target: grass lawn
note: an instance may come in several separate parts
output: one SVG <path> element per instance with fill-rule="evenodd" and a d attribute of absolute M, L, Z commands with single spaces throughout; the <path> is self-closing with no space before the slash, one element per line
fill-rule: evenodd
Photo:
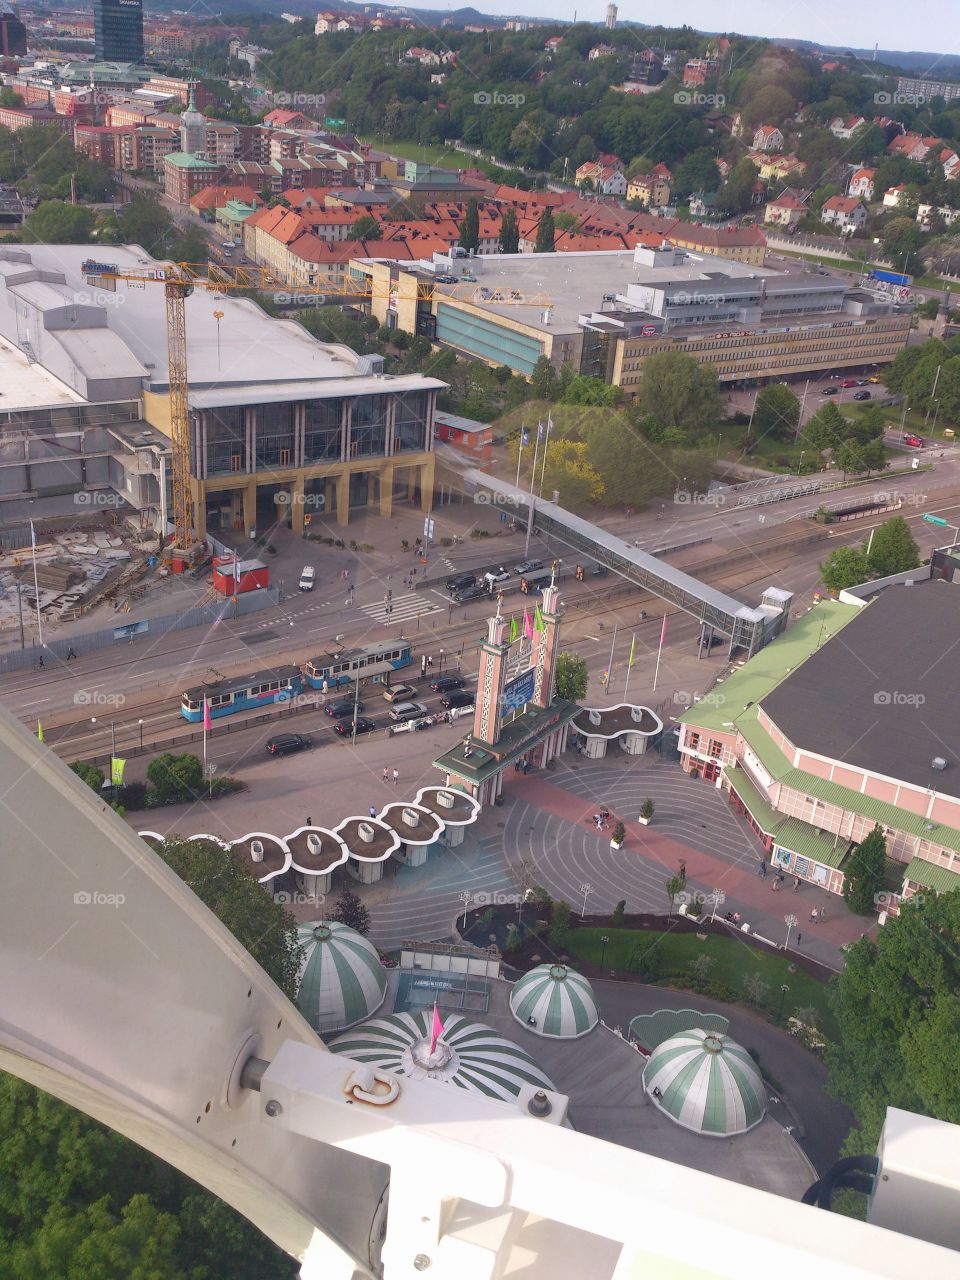
<path fill-rule="evenodd" d="M 716 961 L 708 980 L 720 984 L 741 995 L 745 979 L 757 974 L 770 986 L 761 1009 L 774 1018 L 779 1005 L 781 984 L 786 983 L 790 989 L 784 1000 L 784 1018 L 800 1007 L 813 1007 L 818 1011 L 820 1028 L 828 1038 L 835 1038 L 838 1030 L 827 998 L 827 987 L 802 970 L 788 973 L 788 959 L 751 946 L 742 934 L 734 939 L 710 934 L 706 941 L 700 941 L 694 933 L 676 932 L 663 933 L 611 928 L 576 928 L 571 934 L 565 950 L 583 960 L 598 964 L 601 956 L 601 933 L 610 938 L 603 965 L 626 971 L 635 943 L 641 938 L 659 950 L 665 970 L 670 974 L 689 975 L 691 962 L 703 952 L 709 955 Z"/>
<path fill-rule="evenodd" d="M 374 148 L 401 158 L 446 168 L 461 169 L 475 166 L 475 158 L 466 153 L 448 147 L 423 145 L 410 141 L 385 140 L 382 136 L 374 136 L 363 139 L 371 144 Z"/>
<path fill-rule="evenodd" d="M 817 458 L 803 442 L 781 440 L 771 436 L 764 436 L 758 440 L 755 449 L 749 454 L 744 454 L 742 446 L 747 432 L 747 426 L 722 422 L 713 433 L 707 433 L 713 449 L 719 459 L 755 466 L 766 470 L 797 473 L 801 452 L 805 455 L 803 459 L 803 474 L 819 469 Z"/>

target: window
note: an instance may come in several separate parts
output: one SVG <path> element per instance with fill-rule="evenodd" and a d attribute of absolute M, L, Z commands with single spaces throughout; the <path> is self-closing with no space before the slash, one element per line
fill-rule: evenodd
<path fill-rule="evenodd" d="M 353 403 L 351 423 L 349 457 L 384 456 L 386 449 L 386 428 L 387 398 L 383 395 L 372 395 L 355 399 Z"/>
<path fill-rule="evenodd" d="M 288 466 L 294 442 L 294 405 L 289 402 L 275 404 L 259 405 L 256 410 L 255 453 L 257 469 L 276 467 L 282 465 L 281 456 L 286 453 Z"/>
<path fill-rule="evenodd" d="M 205 418 L 207 466 L 207 474 L 245 471 L 246 445 L 242 407 L 222 407 L 206 411 Z"/>
<path fill-rule="evenodd" d="M 426 448 L 427 404 L 427 395 L 424 391 L 398 395 L 396 399 L 394 429 L 394 452 L 421 451 Z"/>
<path fill-rule="evenodd" d="M 696 751 L 699 749 L 700 741 L 700 733 L 688 733 L 686 744 L 690 751 Z"/>
<path fill-rule="evenodd" d="M 341 453 L 341 428 L 343 399 L 322 399 L 308 402 L 305 406 L 304 462 L 340 461 Z"/>

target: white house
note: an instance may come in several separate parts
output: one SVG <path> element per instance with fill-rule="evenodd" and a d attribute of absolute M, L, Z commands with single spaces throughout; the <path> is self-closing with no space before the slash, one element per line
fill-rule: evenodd
<path fill-rule="evenodd" d="M 867 215 L 866 209 L 858 198 L 847 196 L 834 196 L 824 202 L 821 212 L 821 221 L 826 224 L 833 224 L 845 231 L 853 231 L 862 227 L 866 221 Z"/>
<path fill-rule="evenodd" d="M 768 202 L 764 215 L 764 223 L 789 229 L 795 227 L 807 211 L 806 206 L 791 193 L 784 193 L 775 200 Z"/>
<path fill-rule="evenodd" d="M 830 131 L 836 138 L 846 140 L 850 139 L 858 129 L 866 125 L 867 121 L 861 116 L 853 116 L 849 117 L 835 117 L 828 126 Z"/>
<path fill-rule="evenodd" d="M 765 153 L 778 152 L 782 150 L 784 141 L 783 134 L 775 125 L 761 125 L 755 132 L 753 138 L 753 148 Z"/>
<path fill-rule="evenodd" d="M 604 166 L 601 170 L 597 182 L 597 189 L 601 194 L 618 196 L 622 196 L 626 194 L 628 184 L 625 175 L 618 169 L 611 166 Z"/>
<path fill-rule="evenodd" d="M 940 217 L 946 226 L 951 226 L 960 216 L 960 210 L 945 206 L 936 207 L 930 204 L 919 204 L 916 219 L 922 229 L 929 229 L 932 217 Z"/>
<path fill-rule="evenodd" d="M 874 198 L 874 183 L 876 170 L 872 168 L 860 168 L 852 175 L 848 185 L 847 195 L 869 202 Z"/>
<path fill-rule="evenodd" d="M 897 208 L 906 189 L 906 184 L 902 183 L 889 188 L 884 194 L 882 202 L 885 208 Z"/>

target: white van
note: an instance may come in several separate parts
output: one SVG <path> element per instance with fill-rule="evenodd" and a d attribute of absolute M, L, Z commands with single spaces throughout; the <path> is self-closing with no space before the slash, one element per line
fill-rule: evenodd
<path fill-rule="evenodd" d="M 309 591 L 313 590 L 315 583 L 315 568 L 310 565 L 305 565 L 302 570 L 299 581 L 299 591 Z"/>

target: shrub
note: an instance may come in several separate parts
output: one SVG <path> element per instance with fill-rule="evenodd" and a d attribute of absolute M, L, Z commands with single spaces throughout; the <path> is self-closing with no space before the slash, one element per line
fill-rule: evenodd
<path fill-rule="evenodd" d="M 622 926 L 624 921 L 626 904 L 625 900 L 619 900 L 616 905 L 611 916 L 611 925 L 614 927 Z"/>
<path fill-rule="evenodd" d="M 551 904 L 548 938 L 552 946 L 557 950 L 561 950 L 566 943 L 570 931 L 572 910 L 569 904 L 562 900 L 556 900 Z"/>
<path fill-rule="evenodd" d="M 148 767 L 147 774 L 151 788 L 153 801 L 157 804 L 171 804 L 195 798 L 202 792 L 204 784 L 202 763 L 197 756 L 187 753 L 176 756 L 171 753 L 163 753 L 155 758 Z"/>
<path fill-rule="evenodd" d="M 641 939 L 634 944 L 627 962 L 628 971 L 640 975 L 645 981 L 652 982 L 665 975 L 665 965 L 657 945 L 659 937 L 655 936 L 648 939 Z"/>
<path fill-rule="evenodd" d="M 640 816 L 648 820 L 652 818 L 655 810 L 655 806 L 653 800 L 647 797 L 643 802 L 640 808 Z"/>
<path fill-rule="evenodd" d="M 121 787 L 119 794 L 119 800 L 126 810 L 136 811 L 146 807 L 148 787 L 145 782 L 133 781 Z"/>
<path fill-rule="evenodd" d="M 626 832 L 625 826 L 621 820 L 616 825 L 612 833 L 612 841 L 620 846 L 624 843 Z"/>

